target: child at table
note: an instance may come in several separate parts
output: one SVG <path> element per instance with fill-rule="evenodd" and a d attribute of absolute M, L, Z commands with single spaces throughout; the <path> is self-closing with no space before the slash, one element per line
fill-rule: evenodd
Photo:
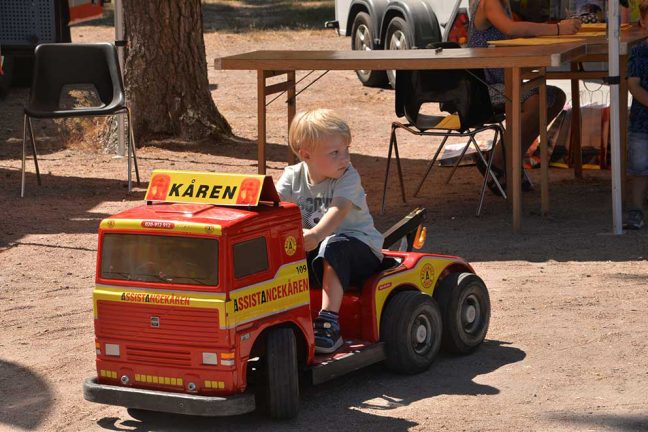
<path fill-rule="evenodd" d="M 554 24 L 519 21 L 513 21 L 509 0 L 469 0 L 471 20 L 469 30 L 469 47 L 488 47 L 488 41 L 507 39 L 517 37 L 550 36 L 570 35 L 576 33 L 580 29 L 581 23 L 576 19 L 567 19 Z M 538 120 L 539 114 L 538 88 L 522 94 L 522 153 L 524 154 L 539 134 Z M 485 76 L 488 85 L 492 103 L 496 111 L 503 112 L 505 102 L 504 73 L 502 69 L 485 69 Z M 547 85 L 547 119 L 549 124 L 563 109 L 566 99 L 565 93 L 557 87 Z M 493 171 L 502 184 L 505 180 L 505 170 L 501 152 L 497 150 L 493 162 Z M 489 188 L 496 194 L 500 193 L 493 181 L 488 181 Z M 524 190 L 532 189 L 531 184 L 525 180 L 522 185 Z M 485 175 L 485 166 L 478 165 L 481 171 Z"/>
<path fill-rule="evenodd" d="M 377 272 L 381 264 L 383 237 L 376 229 L 366 202 L 366 197 L 359 174 L 350 162 L 349 148 L 351 140 L 350 130 L 347 124 L 330 110 L 320 109 L 301 113 L 294 118 L 289 131 L 289 146 L 302 162 L 286 167 L 277 184 L 277 190 L 282 200 L 296 203 L 301 210 L 303 229 L 303 238 L 310 275 L 314 278 L 313 283 L 322 286 L 322 305 L 318 316 L 314 321 L 316 353 L 332 353 L 342 345 L 338 315 L 344 292 L 352 285 L 358 286 L 367 278 Z"/>
<path fill-rule="evenodd" d="M 630 115 L 630 121 L 627 142 L 627 173 L 631 178 L 631 207 L 627 213 L 624 225 L 626 229 L 640 229 L 645 225 L 643 207 L 645 202 L 648 182 L 648 43 L 644 41 L 634 48 L 631 53 L 627 70 L 628 88 L 633 97 Z M 648 0 L 642 0 L 639 5 L 640 17 L 640 25 L 644 30 L 648 30 Z"/>

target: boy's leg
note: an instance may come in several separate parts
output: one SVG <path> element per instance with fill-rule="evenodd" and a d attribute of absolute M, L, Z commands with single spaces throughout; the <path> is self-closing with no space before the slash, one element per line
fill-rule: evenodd
<path fill-rule="evenodd" d="M 342 302 L 342 300 L 344 291 L 341 282 L 332 266 L 324 258 L 323 263 L 323 280 L 322 287 L 323 291 L 322 296 L 322 309 L 338 313 Z"/>
<path fill-rule="evenodd" d="M 645 225 L 643 209 L 648 185 L 648 134 L 644 133 L 629 132 L 628 137 L 628 155 L 627 174 L 632 177 L 631 184 L 632 204 L 632 208 L 628 211 L 624 227 L 628 229 L 640 229 Z"/>

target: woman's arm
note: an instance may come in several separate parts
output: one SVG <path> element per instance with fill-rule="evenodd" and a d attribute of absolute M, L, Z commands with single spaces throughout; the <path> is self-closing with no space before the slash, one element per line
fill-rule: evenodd
<path fill-rule="evenodd" d="M 351 201 L 341 197 L 337 197 L 332 200 L 331 204 L 326 212 L 319 222 L 312 229 L 303 229 L 304 241 L 304 246 L 307 252 L 313 249 L 328 236 L 336 231 L 354 205 Z"/>
<path fill-rule="evenodd" d="M 580 28 L 581 24 L 579 20 L 574 19 L 564 20 L 557 24 L 537 23 L 526 21 L 515 21 L 508 16 L 500 0 L 482 0 L 484 16 L 479 18 L 483 18 L 507 36 L 518 37 L 543 36 L 553 36 L 576 33 Z M 480 15 L 478 10 L 477 15 Z"/>

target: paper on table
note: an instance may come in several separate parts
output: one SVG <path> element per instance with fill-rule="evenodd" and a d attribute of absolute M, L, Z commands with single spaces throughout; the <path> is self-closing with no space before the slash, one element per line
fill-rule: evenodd
<path fill-rule="evenodd" d="M 545 45 L 556 44 L 571 43 L 580 42 L 584 40 L 581 38 L 573 38 L 551 37 L 543 37 L 539 38 L 538 37 L 534 38 L 522 38 L 488 41 L 489 44 L 495 46 L 526 46 Z"/>
<path fill-rule="evenodd" d="M 601 32 L 599 31 L 606 32 L 607 30 L 607 23 L 591 23 L 589 24 L 582 24 L 581 28 L 579 32 Z M 620 25 L 620 30 L 626 30 L 630 29 L 633 25 L 626 23 Z"/>

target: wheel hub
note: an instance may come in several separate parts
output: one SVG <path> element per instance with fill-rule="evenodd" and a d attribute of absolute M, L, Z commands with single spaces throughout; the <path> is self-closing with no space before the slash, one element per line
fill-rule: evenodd
<path fill-rule="evenodd" d="M 464 299 L 461 311 L 461 317 L 463 328 L 466 333 L 475 333 L 480 328 L 482 318 L 480 302 L 478 298 L 474 295 L 469 295 Z"/>
<path fill-rule="evenodd" d="M 420 325 L 416 331 L 416 339 L 417 343 L 422 343 L 426 340 L 428 331 L 424 325 Z"/>

